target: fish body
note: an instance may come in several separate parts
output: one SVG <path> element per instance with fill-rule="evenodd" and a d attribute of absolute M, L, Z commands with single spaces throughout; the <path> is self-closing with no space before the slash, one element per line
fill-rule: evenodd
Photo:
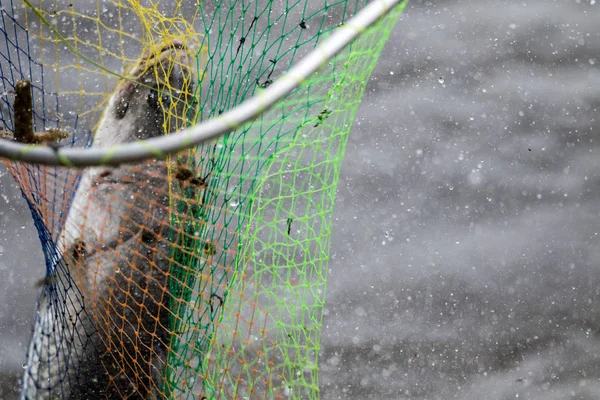
<path fill-rule="evenodd" d="M 95 167 L 86 169 L 83 173 L 57 246 L 61 257 L 52 267 L 44 284 L 24 375 L 21 399 L 85 399 L 107 398 L 150 399 L 162 397 L 163 375 L 170 340 L 168 280 L 170 267 L 168 166 L 165 160 L 150 160 L 138 164 L 115 167 Z M 195 83 L 191 55 L 181 40 L 174 40 L 163 47 L 159 53 L 144 55 L 128 74 L 128 79 L 122 80 L 109 101 L 96 131 L 92 147 L 105 147 L 159 136 L 184 126 Z"/>

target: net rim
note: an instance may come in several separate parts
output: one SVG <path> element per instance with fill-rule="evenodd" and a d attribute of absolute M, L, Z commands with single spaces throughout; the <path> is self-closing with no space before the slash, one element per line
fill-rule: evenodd
<path fill-rule="evenodd" d="M 331 36 L 323 41 L 310 53 L 298 62 L 285 74 L 273 82 L 269 87 L 246 100 L 234 108 L 218 116 L 175 133 L 145 140 L 120 144 L 113 147 L 101 148 L 53 148 L 48 146 L 24 144 L 0 138 L 0 157 L 14 161 L 53 166 L 82 167 L 126 164 L 153 158 L 162 158 L 219 137 L 234 130 L 268 110 L 276 103 L 301 85 L 312 74 L 333 57 L 339 53 L 365 30 L 380 20 L 395 6 L 404 7 L 409 0 L 375 0 L 367 5 L 346 23 L 335 30 Z"/>

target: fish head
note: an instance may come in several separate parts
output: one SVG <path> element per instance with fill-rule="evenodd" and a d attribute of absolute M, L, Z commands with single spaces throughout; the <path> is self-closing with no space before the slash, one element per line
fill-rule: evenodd
<path fill-rule="evenodd" d="M 154 51 L 148 50 L 144 52 L 138 61 L 126 74 L 113 94 L 99 124 L 95 138 L 95 145 L 108 145 L 152 138 L 177 131 L 189 125 L 188 121 L 193 120 L 195 116 L 194 95 L 196 76 L 194 72 L 195 56 L 182 39 L 174 39 L 159 47 Z"/>

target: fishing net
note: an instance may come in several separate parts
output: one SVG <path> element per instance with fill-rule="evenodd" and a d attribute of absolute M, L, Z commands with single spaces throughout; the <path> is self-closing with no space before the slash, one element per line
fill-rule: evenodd
<path fill-rule="evenodd" d="M 361 34 L 358 39 L 267 112 L 225 135 L 175 155 L 119 166 L 99 166 L 82 169 L 40 166 L 5 160 L 31 210 L 45 255 L 46 269 L 40 268 L 40 299 L 23 378 L 22 398 L 185 398 L 206 399 L 287 398 L 310 399 L 319 397 L 318 367 L 333 208 L 338 178 L 348 134 L 370 73 L 403 6 L 399 6 Z M 225 1 L 215 2 L 114 0 L 110 1 L 0 1 L 0 121 L 6 137 L 28 129 L 46 146 L 113 147 L 121 143 L 170 133 L 218 116 L 252 96 L 256 96 L 365 5 L 361 0 L 335 1 Z M 33 127 L 27 119 L 27 102 L 31 102 Z"/>

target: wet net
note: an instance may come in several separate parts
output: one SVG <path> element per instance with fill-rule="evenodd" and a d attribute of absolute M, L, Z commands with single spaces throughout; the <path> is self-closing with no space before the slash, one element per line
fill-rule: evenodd
<path fill-rule="evenodd" d="M 319 398 L 318 367 L 333 208 L 338 178 L 348 134 L 368 79 L 387 38 L 404 5 L 397 7 L 269 111 L 218 139 L 191 148 L 179 154 L 126 165 L 83 168 L 40 166 L 4 161 L 23 191 L 41 240 L 46 263 L 45 275 L 40 265 L 40 298 L 23 377 L 22 398 L 174 398 L 214 399 L 285 398 L 310 399 Z M 106 147 L 167 134 L 215 117 L 262 91 L 366 4 L 361 1 L 223 1 L 219 2 L 163 1 L 0 1 L 0 122 L 6 138 L 18 136 L 50 146 Z"/>

